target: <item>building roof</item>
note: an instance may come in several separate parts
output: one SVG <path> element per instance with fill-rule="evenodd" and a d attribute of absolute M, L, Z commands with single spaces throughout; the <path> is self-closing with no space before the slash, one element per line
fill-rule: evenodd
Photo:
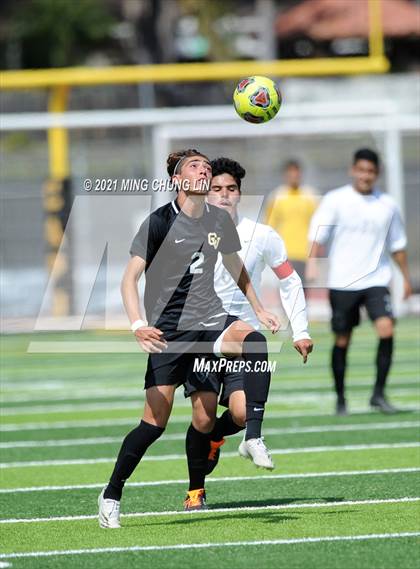
<path fill-rule="evenodd" d="M 304 0 L 298 5 L 278 15 L 275 26 L 279 36 L 284 38 L 294 36 L 306 36 L 316 40 L 327 40 L 337 38 L 344 38 L 367 37 L 369 28 L 368 4 L 367 0 Z M 388 37 L 420 36 L 420 6 L 409 0 L 382 0 L 382 18 L 384 35 Z"/>

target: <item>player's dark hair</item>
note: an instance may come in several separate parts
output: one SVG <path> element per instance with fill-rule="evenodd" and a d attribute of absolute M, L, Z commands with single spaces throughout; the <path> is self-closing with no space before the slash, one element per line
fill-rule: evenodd
<path fill-rule="evenodd" d="M 290 168 L 295 168 L 301 170 L 302 168 L 301 164 L 298 160 L 294 159 L 290 159 L 290 160 L 285 161 L 282 166 L 282 171 L 284 172 Z"/>
<path fill-rule="evenodd" d="M 216 159 L 211 161 L 212 171 L 212 176 L 214 177 L 226 173 L 231 175 L 235 180 L 238 186 L 239 191 L 241 188 L 241 180 L 245 177 L 246 173 L 245 169 L 237 162 L 228 158 L 224 157 L 220 157 Z"/>
<path fill-rule="evenodd" d="M 362 148 L 357 150 L 354 154 L 353 159 L 353 166 L 360 160 L 366 160 L 374 164 L 378 171 L 380 167 L 380 162 L 379 155 L 374 151 L 370 149 L 366 148 Z"/>
<path fill-rule="evenodd" d="M 184 150 L 177 151 L 170 153 L 167 159 L 167 171 L 170 177 L 171 177 L 180 172 L 180 166 L 184 158 L 195 156 L 200 156 L 204 158 L 210 162 L 208 157 L 202 153 L 194 149 L 182 149 Z"/>

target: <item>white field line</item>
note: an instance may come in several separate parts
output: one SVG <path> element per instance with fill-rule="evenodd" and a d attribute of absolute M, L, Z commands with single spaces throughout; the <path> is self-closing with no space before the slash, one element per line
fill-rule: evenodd
<path fill-rule="evenodd" d="M 284 539 L 249 541 L 224 542 L 183 544 L 167 545 L 136 546 L 97 548 L 70 550 L 63 550 L 41 551 L 4 554 L 0 554 L 0 559 L 32 558 L 89 554 L 112 553 L 156 551 L 169 551 L 198 549 L 205 549 L 229 547 L 260 546 L 268 546 L 312 543 L 373 540 L 378 539 L 392 539 L 416 537 L 420 536 L 420 532 L 402 532 L 400 533 L 370 534 L 358 535 L 313 537 Z M 3 567 L 9 567 L 9 564 L 4 564 Z"/>
<path fill-rule="evenodd" d="M 36 422 L 14 423 L 3 423 L 0 427 L 0 432 L 9 432 L 29 430 L 31 431 L 38 430 L 47 430 L 75 428 L 82 428 L 124 425 L 129 425 L 136 426 L 136 420 L 135 416 L 128 418 L 102 419 L 49 422 Z M 175 416 L 175 415 L 170 418 L 170 422 L 186 422 L 191 420 L 191 415 Z"/>
<path fill-rule="evenodd" d="M 106 411 L 115 410 L 137 409 L 142 412 L 144 398 L 139 397 L 134 401 L 121 400 L 110 402 L 51 405 L 18 406 L 12 407 L 4 407 L 2 410 L 2 417 L 16 416 L 28 414 L 33 415 L 55 413 L 89 412 L 102 410 Z M 318 394 L 310 393 L 305 393 L 299 394 L 297 393 L 293 395 L 278 395 L 270 396 L 269 403 L 281 403 L 287 406 L 293 406 L 300 403 L 317 403 L 320 398 Z M 177 408 L 191 408 L 191 402 L 187 399 L 177 398 L 175 404 Z M 323 396 L 323 402 L 332 401 L 334 397 L 332 393 L 328 393 Z M 405 389 L 403 395 L 414 396 L 414 394 Z M 397 394 L 394 389 L 394 395 L 396 398 Z"/>
<path fill-rule="evenodd" d="M 133 390 L 133 394 L 119 392 L 114 395 L 107 395 L 87 392 L 81 398 L 79 390 L 79 397 L 65 396 L 49 396 L 41 397 L 37 395 L 33 397 L 11 398 L 3 396 L 1 400 L 2 412 L 3 416 L 10 416 L 24 414 L 35 414 L 53 412 L 64 412 L 135 408 L 139 408 L 145 401 L 144 394 Z M 271 389 L 269 399 L 271 403 L 293 404 L 297 403 L 319 401 L 321 398 L 329 402 L 334 400 L 334 396 L 329 385 L 325 385 L 325 389 L 312 389 L 308 386 L 295 385 L 292 389 Z M 416 387 L 392 388 L 392 397 L 402 398 L 407 397 L 415 398 L 420 396 L 420 382 Z M 362 401 L 366 400 L 368 389 L 352 392 L 352 401 Z M 183 393 L 175 396 L 175 403 L 177 407 L 190 407 L 189 400 L 184 398 Z M 7 405 L 11 403 L 34 403 L 31 405 Z M 97 397 L 102 401 L 92 402 L 86 402 Z M 52 403 L 60 403 L 60 401 L 68 401 L 64 403 L 55 405 Z"/>
<path fill-rule="evenodd" d="M 345 445 L 314 446 L 310 447 L 271 449 L 270 454 L 275 455 L 296 454 L 330 452 L 355 451 L 403 448 L 420 448 L 420 442 L 401 442 L 403 443 L 377 444 Z M 0 463 L 0 469 L 34 467 L 66 466 L 75 465 L 86 465 L 115 462 L 116 457 L 100 457 L 102 458 L 88 459 L 50 460 L 42 461 L 26 461 L 8 462 Z M 185 454 L 166 454 L 162 455 L 154 455 L 142 457 L 142 461 L 156 462 L 174 460 L 185 460 Z M 239 456 L 237 452 L 224 452 L 224 458 L 235 458 Z"/>
<path fill-rule="evenodd" d="M 248 506 L 228 508 L 210 508 L 206 510 L 200 510 L 191 512 L 187 512 L 183 510 L 177 511 L 160 511 L 145 512 L 121 514 L 121 517 L 126 518 L 189 515 L 196 515 L 205 514 L 210 515 L 218 513 L 227 513 L 263 511 L 271 511 L 295 509 L 338 507 L 374 505 L 405 503 L 415 503 L 420 501 L 420 497 L 403 497 L 401 498 L 377 499 L 350 501 L 311 502 L 305 503 L 262 506 Z M 34 523 L 45 522 L 55 522 L 97 519 L 97 514 L 93 515 L 66 516 L 60 517 L 36 518 L 13 518 L 0 520 L 0 524 Z"/>
<path fill-rule="evenodd" d="M 71 389 L 67 384 L 66 389 L 60 389 L 60 394 L 52 393 L 48 390 L 24 390 L 25 394 L 20 395 L 5 393 L 3 384 L 3 392 L 1 398 L 1 403 L 34 403 L 36 400 L 40 404 L 44 402 L 50 402 L 71 401 L 75 403 L 80 402 L 85 402 L 87 398 L 106 400 L 121 400 L 131 398 L 138 400 L 144 400 L 145 398 L 140 387 L 134 388 L 113 389 L 100 388 L 96 389 L 84 388 L 76 383 Z M 74 395 L 77 391 L 77 396 Z"/>
<path fill-rule="evenodd" d="M 62 401 L 66 400 L 75 401 L 85 401 L 87 397 L 104 399 L 107 398 L 135 397 L 140 400 L 144 400 L 143 392 L 140 385 L 118 389 L 114 387 L 99 386 L 96 388 L 87 388 L 77 383 L 72 385 L 69 383 L 63 383 L 58 386 L 54 386 L 53 393 L 50 387 L 41 386 L 37 388 L 32 384 L 28 384 L 28 387 L 5 382 L 2 385 L 2 394 L 1 399 L 2 403 L 30 403 L 35 400 L 50 401 Z M 317 390 L 321 393 L 331 389 L 330 381 L 328 377 L 323 381 L 308 381 L 304 380 L 294 381 L 285 381 L 281 379 L 272 382 L 269 392 L 287 393 L 291 390 L 297 390 L 306 389 Z M 420 388 L 420 380 L 416 377 L 409 377 L 409 378 L 391 382 L 391 388 L 399 387 L 401 390 L 401 384 L 414 385 Z M 350 387 L 364 387 L 371 388 L 372 384 L 371 378 L 364 380 L 351 380 Z M 60 394 L 54 393 L 58 389 L 60 390 Z M 20 391 L 24 393 L 16 394 L 16 391 Z M 7 393 L 7 389 L 10 389 L 11 393 Z M 78 397 L 74 396 L 76 390 Z"/>
<path fill-rule="evenodd" d="M 124 425 L 136 426 L 136 418 L 134 417 L 108 419 L 76 420 L 44 422 L 1 423 L 0 432 L 7 432 L 29 430 L 46 430 L 76 428 L 82 428 Z M 296 411 L 289 410 L 278 412 L 268 410 L 265 416 L 265 420 L 270 419 L 324 417 L 331 417 L 332 413 L 332 407 L 328 404 L 324 409 L 316 411 L 312 409 L 307 411 L 302 410 Z M 367 405 L 361 406 L 352 405 L 350 410 L 352 415 L 371 413 L 371 409 Z M 172 415 L 170 419 L 170 423 L 189 423 L 191 420 L 191 415 Z M 413 406 L 398 405 L 399 410 L 403 412 L 420 412 L 420 406 L 412 405 Z"/>
<path fill-rule="evenodd" d="M 136 409 L 142 410 L 143 398 L 138 397 L 135 401 L 121 400 L 110 402 L 107 401 L 98 403 L 73 403 L 58 405 L 42 405 L 26 406 L 4 407 L 2 410 L 2 416 L 11 416 L 29 414 L 33 415 L 38 414 L 54 413 L 77 412 L 85 412 L 101 410 Z M 295 392 L 293 393 L 270 395 L 269 400 L 270 404 L 280 403 L 289 407 L 301 403 L 318 403 L 321 394 L 316 392 L 307 393 L 309 392 L 301 393 Z M 393 397 L 410 397 L 414 398 L 420 394 L 419 389 L 393 389 Z M 176 401 L 176 406 L 183 408 L 190 408 L 191 404 L 190 401 L 179 396 Z M 361 401 L 367 399 L 364 393 L 354 393 L 351 398 L 356 401 Z M 331 393 L 322 393 L 323 402 L 329 402 L 334 400 L 334 395 Z"/>
<path fill-rule="evenodd" d="M 351 476 L 362 476 L 395 474 L 414 473 L 420 472 L 420 467 L 409 467 L 405 468 L 397 468 L 370 470 L 340 471 L 304 473 L 250 476 L 234 477 L 218 477 L 206 479 L 206 483 L 235 482 L 266 480 L 291 479 L 321 478 Z M 27 487 L 0 489 L 0 494 L 7 494 L 37 492 L 77 490 L 86 489 L 98 489 L 103 488 L 104 483 L 98 483 L 94 484 Z M 186 479 L 178 479 L 176 480 L 165 480 L 138 482 L 127 483 L 124 487 L 142 487 L 186 484 L 190 481 Z"/>
<path fill-rule="evenodd" d="M 129 409 L 141 409 L 141 402 L 139 398 L 135 401 L 125 401 L 94 403 L 66 404 L 60 405 L 43 405 L 14 407 L 7 407 L 2 409 L 2 416 L 8 416 L 30 414 L 61 413 L 79 411 L 81 412 L 86 411 L 106 410 Z M 179 405 L 184 406 L 181 401 Z M 189 401 L 188 404 L 190 406 Z"/>
<path fill-rule="evenodd" d="M 264 429 L 264 435 L 273 436 L 285 434 L 292 435 L 332 432 L 348 432 L 378 430 L 386 430 L 416 428 L 420 427 L 420 421 L 406 421 L 404 422 L 378 423 L 317 426 L 290 428 L 271 428 Z M 118 443 L 122 441 L 122 436 L 117 437 L 101 437 L 77 439 L 59 439 L 28 441 L 18 441 L 4 442 L 0 443 L 0 449 L 31 448 L 85 446 Z M 158 441 L 163 442 L 185 440 L 185 433 L 180 433 L 163 435 Z M 240 432 L 231 437 L 242 437 L 244 433 Z"/>
<path fill-rule="evenodd" d="M 37 385 L 33 383 L 20 383 L 2 382 L 2 389 L 1 402 L 31 402 L 37 399 L 52 401 L 72 400 L 77 401 L 83 401 L 88 397 L 95 397 L 103 399 L 109 397 L 135 397 L 144 399 L 142 386 L 139 384 L 127 385 L 119 389 L 98 382 L 95 388 L 91 382 L 87 388 L 85 384 L 67 382 L 57 382 L 52 385 L 48 383 Z M 312 389 L 318 390 L 322 393 L 331 388 L 330 378 L 326 376 L 324 380 L 319 381 L 311 380 L 285 380 L 281 377 L 272 381 L 270 388 L 271 392 L 286 393 L 290 390 Z M 390 387 L 404 389 L 401 385 L 413 385 L 420 388 L 420 379 L 415 375 L 390 381 Z M 349 387 L 362 387 L 371 388 L 372 384 L 371 378 L 361 379 L 352 378 L 349 382 Z"/>

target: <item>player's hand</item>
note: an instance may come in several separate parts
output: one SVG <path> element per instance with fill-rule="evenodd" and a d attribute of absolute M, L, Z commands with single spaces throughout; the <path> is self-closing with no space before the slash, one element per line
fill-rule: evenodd
<path fill-rule="evenodd" d="M 160 353 L 167 348 L 167 343 L 163 336 L 163 332 L 155 327 L 144 326 L 137 329 L 134 333 L 138 342 L 143 350 L 148 353 Z"/>
<path fill-rule="evenodd" d="M 256 314 L 259 321 L 264 327 L 266 329 L 270 330 L 274 334 L 279 331 L 280 326 L 280 322 L 279 318 L 275 315 L 271 313 L 264 310 L 262 310 Z"/>
<path fill-rule="evenodd" d="M 405 300 L 409 298 L 413 293 L 412 287 L 410 281 L 406 279 L 405 279 L 403 283 L 403 300 Z"/>
<path fill-rule="evenodd" d="M 303 339 L 294 342 L 294 347 L 302 356 L 304 365 L 307 361 L 308 355 L 312 352 L 313 348 L 313 343 L 311 339 Z"/>

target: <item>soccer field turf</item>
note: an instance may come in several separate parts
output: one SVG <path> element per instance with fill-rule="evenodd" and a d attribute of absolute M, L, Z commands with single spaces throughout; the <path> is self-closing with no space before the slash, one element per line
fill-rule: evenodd
<path fill-rule="evenodd" d="M 230 438 L 222 449 L 220 464 L 207 481 L 208 511 L 183 514 L 182 505 L 188 484 L 183 438 L 190 419 L 190 406 L 179 389 L 172 417 L 164 436 L 154 444 L 128 484 L 122 502 L 122 529 L 100 530 L 97 520 L 97 496 L 109 476 L 124 434 L 136 424 L 144 402 L 143 381 L 146 357 L 140 353 L 26 353 L 29 342 L 101 342 L 132 343 L 128 334 L 94 332 L 2 336 L 2 456 L 0 568 L 113 568 L 120 564 L 125 567 L 200 568 L 320 568 L 418 569 L 420 488 L 419 326 L 415 319 L 405 319 L 398 323 L 394 364 L 389 381 L 388 396 L 402 411 L 389 417 L 369 411 L 368 400 L 373 380 L 376 342 L 368 322 L 358 328 L 349 357 L 348 398 L 351 416 L 336 418 L 328 365 L 331 338 L 326 323 L 311 326 L 316 348 L 305 367 L 289 341 L 275 357 L 279 362 L 273 378 L 264 429 L 277 468 L 273 473 L 259 470 L 236 454 L 241 435 Z"/>

